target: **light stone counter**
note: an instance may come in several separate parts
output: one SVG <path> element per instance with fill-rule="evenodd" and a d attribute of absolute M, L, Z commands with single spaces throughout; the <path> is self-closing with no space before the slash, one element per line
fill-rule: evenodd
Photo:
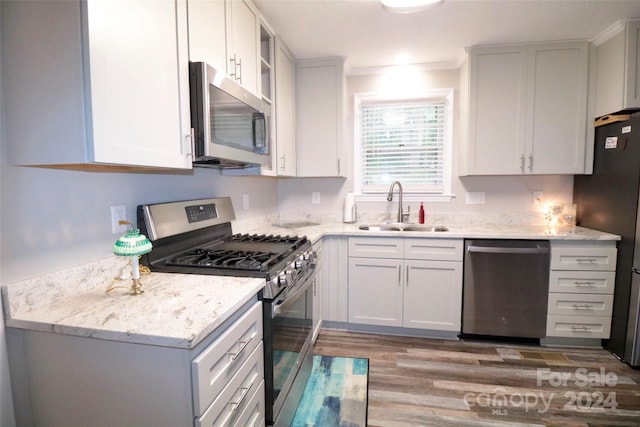
<path fill-rule="evenodd" d="M 2 295 L 6 323 L 9 327 L 126 342 L 189 349 L 193 348 L 247 302 L 254 298 L 264 285 L 264 279 L 236 277 L 157 273 L 142 276 L 143 294 L 135 296 L 128 295 L 130 268 L 126 259 L 116 256 L 74 268 L 3 286 Z M 116 288 L 107 294 L 106 290 L 117 275 L 120 279 L 116 284 L 127 288 Z"/>
<path fill-rule="evenodd" d="M 574 240 L 620 240 L 620 236 L 581 227 L 577 227 L 572 231 L 565 229 L 551 229 L 543 225 L 493 224 L 478 224 L 474 223 L 458 225 L 447 225 L 449 231 L 443 232 L 391 231 L 376 231 L 360 230 L 359 226 L 363 224 L 374 224 L 370 222 L 348 224 L 332 221 L 328 221 L 317 225 L 294 228 L 288 227 L 285 223 L 275 222 L 286 226 L 284 227 L 267 224 L 255 225 L 244 229 L 234 230 L 234 232 L 257 233 L 288 235 L 306 235 L 313 243 L 325 236 L 337 235 L 350 236 L 358 236 L 432 238 L 470 238 L 493 239 L 528 239 L 561 240 L 569 241 Z M 428 223 L 433 226 L 444 223 Z"/>
<path fill-rule="evenodd" d="M 194 347 L 260 291 L 264 284 L 263 279 L 220 276 L 208 276 L 162 273 L 154 273 L 142 277 L 144 295 L 129 296 L 126 289 L 116 289 L 107 294 L 106 290 L 116 276 L 122 279 L 121 284 L 128 287 L 130 270 L 125 259 L 116 256 L 82 266 L 3 286 L 2 295 L 6 325 L 10 327 L 119 341 L 190 349 Z M 270 223 L 259 221 L 234 224 L 234 233 L 251 233 L 307 236 L 313 243 L 325 236 L 375 236 L 398 237 L 522 239 L 576 240 L 620 240 L 619 236 L 579 227 L 572 232 L 562 231 L 554 232 L 541 225 L 524 225 L 515 221 L 502 221 L 496 225 L 482 221 L 459 221 L 459 226 L 442 219 L 428 225 L 446 225 L 450 232 L 369 231 L 358 230 L 361 223 L 347 224 L 333 220 L 323 220 L 319 225 L 291 228 L 281 220 L 270 218 Z M 273 222 L 284 226 L 273 226 Z"/>

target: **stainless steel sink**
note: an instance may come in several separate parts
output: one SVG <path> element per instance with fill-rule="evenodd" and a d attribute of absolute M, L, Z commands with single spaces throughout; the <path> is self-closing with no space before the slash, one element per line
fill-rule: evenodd
<path fill-rule="evenodd" d="M 443 226 L 435 226 L 419 224 L 395 223 L 388 223 L 386 224 L 382 224 L 360 225 L 359 228 L 360 230 L 371 231 L 397 231 L 420 232 L 444 232 L 449 231 L 447 227 Z"/>
<path fill-rule="evenodd" d="M 402 228 L 399 226 L 390 225 L 384 224 L 386 225 L 360 225 L 359 228 L 360 230 L 375 231 L 402 231 Z"/>
<path fill-rule="evenodd" d="M 298 228 L 312 226 L 316 226 L 320 224 L 317 222 L 302 220 L 298 221 L 288 221 L 278 222 L 271 225 L 281 228 Z"/>
<path fill-rule="evenodd" d="M 406 227 L 405 228 L 404 226 L 403 231 L 407 231 L 428 232 L 445 232 L 450 230 L 447 227 L 443 226 L 435 226 L 415 225 L 411 225 Z"/>

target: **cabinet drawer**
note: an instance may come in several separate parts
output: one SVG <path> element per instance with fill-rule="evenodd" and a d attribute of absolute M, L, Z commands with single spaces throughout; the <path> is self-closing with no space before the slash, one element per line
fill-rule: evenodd
<path fill-rule="evenodd" d="M 404 248 L 402 238 L 354 237 L 349 238 L 349 257 L 387 258 L 402 259 Z"/>
<path fill-rule="evenodd" d="M 234 426 L 243 412 L 249 405 L 251 398 L 255 392 L 264 381 L 263 346 L 261 342 L 253 351 L 245 362 L 222 390 L 209 407 L 200 418 L 196 419 L 195 427 L 205 427 Z"/>
<path fill-rule="evenodd" d="M 555 271 L 551 270 L 550 275 L 549 292 L 556 292 L 590 294 L 598 293 L 601 294 L 613 294 L 615 283 L 615 272 L 611 271 Z"/>
<path fill-rule="evenodd" d="M 265 390 L 264 381 L 262 381 L 260 385 L 247 405 L 245 409 L 235 422 L 234 427 L 258 427 L 265 426 Z"/>
<path fill-rule="evenodd" d="M 548 315 L 555 315 L 590 316 L 611 316 L 612 312 L 613 295 L 591 294 L 563 293 L 549 293 Z"/>
<path fill-rule="evenodd" d="M 547 321 L 547 336 L 554 337 L 592 338 L 606 339 L 610 337 L 611 317 L 602 317 L 549 315 Z"/>
<path fill-rule="evenodd" d="M 404 259 L 444 261 L 462 261 L 463 257 L 463 239 L 432 239 L 406 238 L 404 241 Z"/>
<path fill-rule="evenodd" d="M 615 271 L 616 265 L 617 249 L 614 247 L 552 247 L 551 252 L 551 270 L 560 270 Z"/>
<path fill-rule="evenodd" d="M 262 302 L 257 302 L 215 341 L 198 355 L 192 362 L 192 378 L 194 398 L 194 408 L 196 416 L 202 414 L 233 376 L 237 370 L 246 360 L 262 339 L 263 332 L 262 317 Z"/>

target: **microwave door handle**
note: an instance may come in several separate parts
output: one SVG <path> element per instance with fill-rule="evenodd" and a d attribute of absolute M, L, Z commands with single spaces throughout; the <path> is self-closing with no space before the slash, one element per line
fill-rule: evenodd
<path fill-rule="evenodd" d="M 253 120 L 253 143 L 255 148 L 261 149 L 265 147 L 265 138 L 258 138 L 258 133 L 261 129 L 264 135 L 266 135 L 266 124 L 265 115 L 262 113 L 254 113 Z M 263 126 L 257 126 L 261 122 Z"/>

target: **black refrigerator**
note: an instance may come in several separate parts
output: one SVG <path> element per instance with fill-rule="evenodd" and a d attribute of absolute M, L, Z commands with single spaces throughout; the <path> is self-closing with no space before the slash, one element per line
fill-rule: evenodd
<path fill-rule="evenodd" d="M 578 225 L 619 235 L 623 238 L 618 243 L 618 250 L 613 313 L 610 339 L 604 342 L 605 348 L 632 366 L 640 368 L 640 334 L 639 330 L 640 302 L 640 227 L 639 204 L 640 180 L 640 113 L 635 113 L 627 120 L 600 126 L 595 129 L 594 164 L 593 174 L 576 176 L 574 180 L 574 203 L 578 204 L 577 219 Z"/>

